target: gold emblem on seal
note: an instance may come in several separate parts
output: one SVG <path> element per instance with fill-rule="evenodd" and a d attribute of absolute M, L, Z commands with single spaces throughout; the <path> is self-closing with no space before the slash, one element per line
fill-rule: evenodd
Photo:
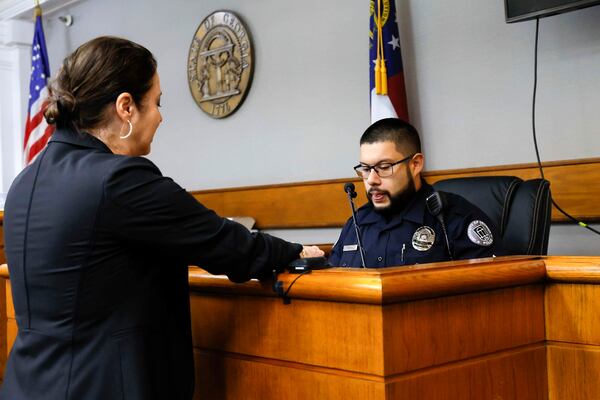
<path fill-rule="evenodd" d="M 216 11 L 202 21 L 195 34 L 190 47 L 188 59 L 188 82 L 193 97 L 198 106 L 213 118 L 224 118 L 233 113 L 241 104 L 250 87 L 253 69 L 253 57 L 251 40 L 247 30 L 239 18 L 233 13 L 229 11 Z"/>

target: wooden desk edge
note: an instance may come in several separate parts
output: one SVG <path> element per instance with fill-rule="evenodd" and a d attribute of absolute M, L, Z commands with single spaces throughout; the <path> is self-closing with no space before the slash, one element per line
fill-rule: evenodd
<path fill-rule="evenodd" d="M 546 266 L 547 279 L 551 282 L 574 283 L 581 283 L 600 284 L 600 257 L 578 256 L 549 256 L 544 258 Z"/>
<path fill-rule="evenodd" d="M 403 267 L 394 267 L 378 269 L 334 268 L 313 271 L 300 277 L 296 274 L 283 273 L 278 276 L 285 291 L 296 278 L 289 294 L 292 299 L 304 299 L 371 304 L 386 304 L 447 295 L 467 293 L 530 284 L 540 283 L 545 281 L 583 283 L 600 283 L 600 257 L 556 256 L 511 256 L 489 259 L 455 261 Z M 261 282 L 254 280 L 241 284 L 232 283 L 224 275 L 212 275 L 199 267 L 189 267 L 189 281 L 192 292 L 215 293 L 232 293 L 244 295 L 275 297 L 271 281 Z M 9 278 L 7 264 L 0 265 L 0 277 Z"/>

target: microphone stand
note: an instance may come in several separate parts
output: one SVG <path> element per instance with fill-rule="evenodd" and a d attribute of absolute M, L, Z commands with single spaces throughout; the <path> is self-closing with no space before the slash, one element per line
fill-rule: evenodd
<path fill-rule="evenodd" d="M 353 200 L 357 195 L 354 189 L 355 189 L 354 184 L 350 183 L 347 183 L 344 188 L 348 196 L 348 199 L 350 203 L 352 214 L 353 223 L 355 231 L 357 237 L 358 247 L 360 253 L 362 268 L 366 268 L 365 258 L 360 231 L 357 221 L 356 217 L 356 213 L 355 206 Z"/>

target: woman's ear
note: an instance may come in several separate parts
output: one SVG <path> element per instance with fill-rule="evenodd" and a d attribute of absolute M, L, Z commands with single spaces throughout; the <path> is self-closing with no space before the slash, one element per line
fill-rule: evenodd
<path fill-rule="evenodd" d="M 135 107 L 135 103 L 130 93 L 125 92 L 120 94 L 117 98 L 115 102 L 116 112 L 120 119 L 126 121 L 124 120 L 129 120 L 132 118 L 133 108 Z"/>

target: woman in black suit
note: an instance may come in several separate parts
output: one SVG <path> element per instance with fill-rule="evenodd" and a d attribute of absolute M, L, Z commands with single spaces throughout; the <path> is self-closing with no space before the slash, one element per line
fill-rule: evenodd
<path fill-rule="evenodd" d="M 13 400 L 188 399 L 192 397 L 194 378 L 187 271 L 187 265 L 200 265 L 212 273 L 228 275 L 231 280 L 238 282 L 260 277 L 302 255 L 319 257 L 322 253 L 318 248 L 289 243 L 262 233 L 252 234 L 239 224 L 222 218 L 203 206 L 171 179 L 164 177 L 152 162 L 139 156 L 148 154 L 153 137 L 162 119 L 159 111 L 161 91 L 155 60 L 149 50 L 127 40 L 111 37 L 100 37 L 84 44 L 66 59 L 52 85 L 46 119 L 58 127 L 45 150 L 15 180 L 7 196 L 4 219 L 5 245 L 19 332 L 8 360 L 0 398 Z"/>

